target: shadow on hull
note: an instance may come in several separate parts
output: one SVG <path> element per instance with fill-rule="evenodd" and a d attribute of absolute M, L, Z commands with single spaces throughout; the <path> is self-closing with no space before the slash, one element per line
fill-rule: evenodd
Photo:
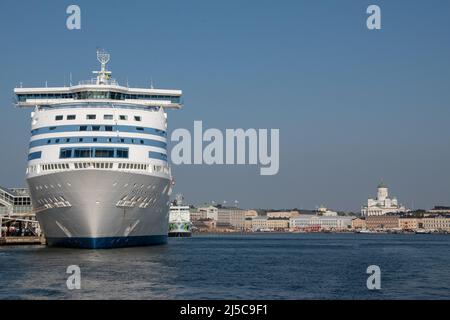
<path fill-rule="evenodd" d="M 88 238 L 82 238 L 84 237 L 76 238 L 46 238 L 47 245 L 55 247 L 77 248 L 86 249 L 105 249 L 129 247 L 145 246 L 160 245 L 167 243 L 167 235 L 157 235 L 155 236 L 142 236 L 120 237 L 110 237 Z"/>

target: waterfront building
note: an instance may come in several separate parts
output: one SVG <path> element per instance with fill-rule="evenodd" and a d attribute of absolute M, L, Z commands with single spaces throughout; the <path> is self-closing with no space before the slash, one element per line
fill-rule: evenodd
<path fill-rule="evenodd" d="M 389 213 L 402 213 L 408 211 L 405 207 L 399 204 L 397 199 L 394 197 L 390 199 L 387 186 L 382 183 L 378 186 L 377 199 L 368 199 L 367 205 L 362 208 L 361 212 L 363 216 L 378 216 L 385 215 Z"/>
<path fill-rule="evenodd" d="M 399 216 L 395 215 L 369 215 L 366 219 L 366 225 L 367 229 L 398 229 L 399 227 Z"/>
<path fill-rule="evenodd" d="M 422 218 L 422 222 L 423 228 L 428 230 L 443 231 L 450 232 L 450 217 L 446 216 L 437 216 L 432 218 L 430 217 Z"/>
<path fill-rule="evenodd" d="M 338 214 L 338 213 L 334 211 L 328 210 L 325 206 L 321 205 L 317 210 L 318 215 L 327 216 L 337 216 Z"/>
<path fill-rule="evenodd" d="M 268 217 L 266 221 L 267 230 L 268 229 L 275 231 L 284 231 L 289 228 L 289 218 L 279 217 L 281 218 L 270 218 Z"/>
<path fill-rule="evenodd" d="M 287 218 L 287 219 L 299 216 L 299 212 L 295 210 L 291 211 L 277 211 L 267 212 L 266 216 L 269 218 Z"/>
<path fill-rule="evenodd" d="M 258 212 L 255 210 L 247 210 L 245 214 L 246 219 L 249 218 L 257 217 L 258 216 Z"/>
<path fill-rule="evenodd" d="M 255 217 L 246 217 L 244 223 L 244 230 L 249 231 L 251 231 L 252 230 L 253 220 Z"/>
<path fill-rule="evenodd" d="M 352 229 L 366 229 L 366 220 L 363 218 L 356 218 L 352 220 Z"/>
<path fill-rule="evenodd" d="M 245 217 L 246 211 L 235 207 L 227 207 L 219 206 L 217 214 L 217 227 L 231 227 L 242 230 L 244 229 L 245 221 Z"/>
<path fill-rule="evenodd" d="M 200 211 L 200 215 L 202 219 L 211 219 L 217 221 L 218 219 L 218 208 L 214 206 L 210 205 L 211 206 L 197 208 L 199 213 Z"/>
<path fill-rule="evenodd" d="M 11 189 L 0 187 L 0 215 L 7 216 L 34 216 L 33 211 L 32 204 L 30 196 L 28 189 L 24 188 L 11 188 Z"/>
<path fill-rule="evenodd" d="M 423 227 L 422 219 L 420 218 L 404 217 L 406 218 L 401 217 L 403 218 L 399 218 L 399 228 L 403 230 L 416 230 Z"/>
<path fill-rule="evenodd" d="M 206 219 L 206 212 L 202 211 L 200 211 L 197 209 L 191 209 L 190 211 L 190 215 L 191 221 L 195 221 L 203 219 Z"/>
<path fill-rule="evenodd" d="M 28 189 L 24 188 L 8 188 L 0 187 L 0 237 L 5 236 L 41 235 L 41 230 L 34 213 L 30 196 Z"/>
<path fill-rule="evenodd" d="M 427 211 L 428 213 L 437 214 L 450 214 L 450 207 L 446 206 L 435 206 L 434 208 Z"/>
<path fill-rule="evenodd" d="M 261 231 L 266 230 L 268 229 L 267 220 L 268 220 L 267 216 L 259 216 L 252 218 L 252 230 L 255 231 Z"/>
<path fill-rule="evenodd" d="M 198 229 L 202 230 L 215 229 L 216 227 L 216 221 L 211 219 L 199 219 L 192 222 L 192 226 Z"/>
<path fill-rule="evenodd" d="M 309 215 L 300 215 L 299 217 L 291 218 L 288 226 L 292 229 L 306 229 L 329 230 L 345 230 L 350 229 L 352 225 L 352 220 L 356 218 L 352 216 L 333 216 L 329 217 L 325 216 Z"/>

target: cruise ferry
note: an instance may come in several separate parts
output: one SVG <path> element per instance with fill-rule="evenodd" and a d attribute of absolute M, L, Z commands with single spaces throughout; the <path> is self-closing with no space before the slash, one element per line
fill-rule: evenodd
<path fill-rule="evenodd" d="M 169 237 L 191 237 L 191 229 L 190 210 L 189 206 L 182 205 L 182 196 L 177 194 L 177 197 L 173 204 L 170 206 L 169 221 Z"/>
<path fill-rule="evenodd" d="M 94 71 L 95 78 L 78 84 L 61 87 L 14 88 L 17 106 L 34 108 L 31 114 L 31 135 L 26 173 L 34 211 L 46 238 L 47 244 L 53 246 L 92 248 L 105 248 L 159 244 L 167 242 L 170 196 L 172 189 L 172 179 L 167 157 L 167 109 L 178 109 L 182 107 L 181 99 L 182 91 L 150 88 L 133 88 L 119 85 L 106 68 L 111 56 L 104 51 L 97 51 L 97 58 L 101 65 L 100 71 Z"/>

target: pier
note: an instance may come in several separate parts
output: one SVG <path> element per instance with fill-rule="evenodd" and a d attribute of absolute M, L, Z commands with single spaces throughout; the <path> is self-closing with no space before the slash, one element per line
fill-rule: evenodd
<path fill-rule="evenodd" d="M 6 216 L 4 215 L 0 215 L 0 246 L 13 245 L 40 245 L 45 244 L 45 239 L 41 233 L 38 222 L 35 218 L 34 213 L 28 213 L 24 214 L 17 214 L 13 216 L 11 215 Z"/>
<path fill-rule="evenodd" d="M 44 245 L 45 243 L 45 238 L 36 236 L 21 236 L 19 237 L 1 237 L 0 240 L 0 246 L 13 245 Z"/>

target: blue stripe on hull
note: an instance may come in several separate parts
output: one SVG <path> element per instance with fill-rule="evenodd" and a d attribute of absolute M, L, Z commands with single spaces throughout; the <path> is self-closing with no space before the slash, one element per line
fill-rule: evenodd
<path fill-rule="evenodd" d="M 76 238 L 46 238 L 47 245 L 51 246 L 60 247 L 79 248 L 92 249 L 102 249 L 139 246 L 147 246 L 154 245 L 163 244 L 167 243 L 167 235 L 155 235 L 151 236 L 142 236 L 120 237 L 112 237 L 86 238 L 82 237 Z"/>

